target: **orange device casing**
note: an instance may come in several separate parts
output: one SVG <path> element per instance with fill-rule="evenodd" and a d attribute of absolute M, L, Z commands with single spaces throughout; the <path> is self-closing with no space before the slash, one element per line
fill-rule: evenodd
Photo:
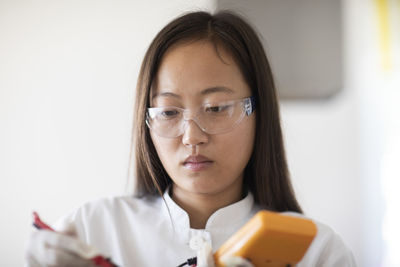
<path fill-rule="evenodd" d="M 217 250 L 214 255 L 216 266 L 220 267 L 224 266 L 221 260 L 225 256 L 235 255 L 248 259 L 255 267 L 284 267 L 296 264 L 302 259 L 315 236 L 317 232 L 317 228 L 314 222 L 308 219 L 286 215 L 268 211 L 260 211 Z"/>

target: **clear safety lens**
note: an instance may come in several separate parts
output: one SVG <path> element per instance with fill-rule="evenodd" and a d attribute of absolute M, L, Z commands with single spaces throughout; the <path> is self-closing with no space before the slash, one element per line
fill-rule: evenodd
<path fill-rule="evenodd" d="M 251 98 L 246 98 L 244 99 L 224 102 L 216 104 L 205 104 L 194 114 L 188 109 L 184 109 L 172 106 L 162 107 L 148 108 L 147 112 L 146 121 L 148 127 L 160 136 L 173 138 L 182 135 L 186 128 L 187 122 L 191 120 L 195 121 L 200 128 L 205 132 L 209 134 L 218 134 L 227 132 L 233 129 L 243 118 L 245 114 L 250 115 L 254 109 L 254 105 Z"/>

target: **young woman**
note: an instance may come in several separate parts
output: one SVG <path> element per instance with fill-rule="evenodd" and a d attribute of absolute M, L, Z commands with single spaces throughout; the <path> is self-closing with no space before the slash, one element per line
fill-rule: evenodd
<path fill-rule="evenodd" d="M 159 32 L 151 44 L 144 58 L 138 81 L 136 103 L 134 129 L 136 195 L 104 199 L 86 204 L 62 220 L 74 226 L 75 236 L 39 230 L 32 235 L 27 250 L 28 265 L 45 266 L 88 266 L 88 262 L 79 257 L 81 251 L 87 249 L 86 243 L 97 248 L 100 252 L 111 257 L 119 266 L 175 266 L 192 257 L 206 244 L 215 251 L 258 211 L 264 209 L 280 212 L 289 212 L 300 217 L 302 212 L 291 187 L 283 145 L 278 104 L 271 70 L 261 43 L 252 27 L 237 15 L 227 12 L 221 12 L 214 15 L 204 12 L 193 12 L 175 19 Z M 353 256 L 337 234 L 323 224 L 317 222 L 318 234 L 298 266 L 355 266 Z"/>

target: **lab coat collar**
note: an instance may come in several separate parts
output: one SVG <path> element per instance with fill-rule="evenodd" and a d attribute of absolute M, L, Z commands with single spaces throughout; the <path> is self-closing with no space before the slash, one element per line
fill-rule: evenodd
<path fill-rule="evenodd" d="M 249 190 L 246 197 L 239 201 L 225 207 L 221 208 L 212 214 L 208 220 L 206 224 L 205 230 L 212 231 L 223 231 L 227 226 L 227 224 L 232 225 L 241 224 L 249 218 L 249 215 L 252 211 L 254 203 L 254 199 L 252 194 Z M 190 229 L 190 222 L 188 213 L 178 205 L 175 202 L 171 197 L 169 193 L 169 187 L 165 192 L 163 196 L 165 201 L 166 207 L 170 214 L 173 222 L 174 227 L 177 227 L 181 229 Z"/>

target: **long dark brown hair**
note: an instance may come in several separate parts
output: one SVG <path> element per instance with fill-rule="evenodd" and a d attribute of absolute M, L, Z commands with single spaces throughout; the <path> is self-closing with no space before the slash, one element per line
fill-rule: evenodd
<path fill-rule="evenodd" d="M 132 134 L 132 141 L 131 156 L 134 150 L 134 177 L 136 184 L 136 195 L 161 195 L 172 182 L 161 162 L 151 139 L 148 127 L 145 122 L 146 109 L 150 103 L 150 93 L 153 81 L 156 76 L 162 57 L 171 46 L 178 43 L 188 41 L 204 40 L 212 42 L 216 47 L 222 45 L 232 56 L 238 65 L 256 100 L 256 124 L 255 145 L 250 159 L 244 171 L 244 185 L 253 193 L 255 202 L 264 208 L 276 211 L 291 211 L 302 212 L 293 191 L 289 176 L 282 135 L 278 103 L 272 73 L 264 49 L 256 32 L 245 20 L 238 15 L 228 11 L 221 11 L 213 15 L 206 12 L 194 12 L 183 15 L 173 20 L 160 31 L 150 45 L 144 57 L 138 79 L 136 91 L 135 113 Z"/>

